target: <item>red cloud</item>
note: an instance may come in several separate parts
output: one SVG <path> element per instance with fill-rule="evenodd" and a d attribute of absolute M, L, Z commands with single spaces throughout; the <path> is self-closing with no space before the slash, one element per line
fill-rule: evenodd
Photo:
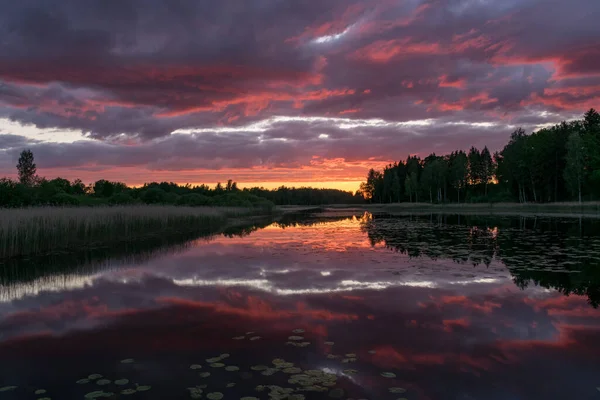
<path fill-rule="evenodd" d="M 348 57 L 352 59 L 364 60 L 376 63 L 387 63 L 395 59 L 414 55 L 425 54 L 438 54 L 442 51 L 439 43 L 418 43 L 412 42 L 411 38 L 399 39 L 383 40 L 377 41 L 357 50 Z"/>

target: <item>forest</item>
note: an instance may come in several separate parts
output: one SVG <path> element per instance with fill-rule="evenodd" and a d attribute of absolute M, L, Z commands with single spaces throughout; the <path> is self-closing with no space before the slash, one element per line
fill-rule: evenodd
<path fill-rule="evenodd" d="M 509 141 L 502 150 L 491 153 L 486 146 L 480 150 L 472 146 L 468 152 L 460 150 L 444 155 L 431 154 L 423 159 L 417 156 L 408 156 L 406 160 L 387 165 L 382 171 L 371 169 L 360 190 L 366 200 L 373 203 L 422 202 L 438 203 L 455 202 L 481 203 L 486 202 L 534 202 L 538 203 L 600 200 L 600 113 L 591 109 L 584 114 L 583 119 L 560 123 L 528 134 L 521 127 L 512 133 Z"/>
<path fill-rule="evenodd" d="M 152 182 L 139 187 L 130 187 L 121 182 L 115 182 L 102 179 L 87 185 L 79 179 L 72 181 L 62 178 L 47 179 L 38 176 L 33 153 L 29 150 L 22 150 L 17 167 L 19 179 L 13 180 L 6 178 L 0 178 L 0 207 L 11 208 L 38 206 L 84 206 L 153 204 L 191 206 L 215 206 L 271 208 L 275 205 L 314 205 L 338 203 L 351 203 L 364 202 L 361 195 L 334 189 L 296 188 L 281 187 L 273 190 L 261 188 L 239 188 L 236 182 L 230 180 L 225 184 L 218 183 L 214 188 L 204 185 L 181 185 L 171 182 Z"/>

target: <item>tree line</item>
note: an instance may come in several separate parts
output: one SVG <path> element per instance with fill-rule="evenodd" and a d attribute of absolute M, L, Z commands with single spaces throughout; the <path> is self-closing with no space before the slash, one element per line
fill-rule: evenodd
<path fill-rule="evenodd" d="M 468 152 L 458 150 L 446 155 L 439 156 L 433 153 L 423 159 L 417 156 L 408 156 L 406 160 L 387 165 L 382 171 L 369 170 L 366 181 L 361 184 L 360 191 L 367 201 L 374 203 L 419 202 L 441 203 L 450 202 L 541 202 L 600 200 L 600 114 L 592 108 L 584 114 L 583 119 L 560 123 L 528 134 L 520 127 L 512 133 L 509 141 L 502 149 L 491 154 L 487 147 L 480 150 L 472 146 Z"/>
<path fill-rule="evenodd" d="M 124 183 L 102 179 L 87 185 L 78 179 L 72 181 L 62 178 L 47 179 L 38 176 L 33 154 L 30 150 L 23 150 L 17 163 L 18 180 L 0 178 L 0 207 L 59 206 L 81 206 L 143 204 L 160 204 L 194 206 L 219 206 L 271 208 L 275 205 L 310 205 L 363 202 L 362 196 L 334 189 L 296 188 L 281 187 L 273 190 L 261 188 L 238 188 L 238 184 L 232 180 L 228 180 L 226 184 L 218 183 L 213 188 L 206 185 L 181 185 L 171 182 L 152 182 L 139 187 L 130 187 Z"/>

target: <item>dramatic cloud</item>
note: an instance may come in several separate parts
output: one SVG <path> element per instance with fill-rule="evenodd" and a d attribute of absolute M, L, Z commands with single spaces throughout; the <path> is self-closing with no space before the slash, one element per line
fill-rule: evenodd
<path fill-rule="evenodd" d="M 414 0 L 399 3 L 388 0 L 331 0 L 292 3 L 273 0 L 202 2 L 183 0 L 175 3 L 130 1 L 38 1 L 19 3 L 0 0 L 0 154 L 0 175 L 12 174 L 17 153 L 26 145 L 34 149 L 41 173 L 93 179 L 125 166 L 120 178 L 134 184 L 153 179 L 151 171 L 163 171 L 166 179 L 184 182 L 194 174 L 210 175 L 213 182 L 229 177 L 268 181 L 335 181 L 360 179 L 367 169 L 416 153 L 424 156 L 474 146 L 499 149 L 516 126 L 528 129 L 580 116 L 588 107 L 597 107 L 600 94 L 600 33 L 595 16 L 600 10 L 600 4 L 591 0 L 557 1 L 528 0 L 524 1 Z M 336 167 L 323 175 L 322 164 L 332 165 Z"/>

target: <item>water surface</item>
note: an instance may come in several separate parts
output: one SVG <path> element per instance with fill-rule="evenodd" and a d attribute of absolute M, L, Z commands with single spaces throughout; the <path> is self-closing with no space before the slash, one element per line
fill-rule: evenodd
<path fill-rule="evenodd" d="M 0 276 L 0 399 L 78 399 L 96 391 L 107 398 L 170 399 L 211 398 L 238 399 L 248 396 L 263 399 L 462 399 L 600 399 L 600 289 L 600 221 L 579 219 L 442 216 L 394 217 L 362 214 L 351 217 L 309 217 L 232 232 L 212 239 L 200 239 L 128 257 L 78 257 L 48 266 L 44 260 L 29 260 L 4 266 Z"/>

